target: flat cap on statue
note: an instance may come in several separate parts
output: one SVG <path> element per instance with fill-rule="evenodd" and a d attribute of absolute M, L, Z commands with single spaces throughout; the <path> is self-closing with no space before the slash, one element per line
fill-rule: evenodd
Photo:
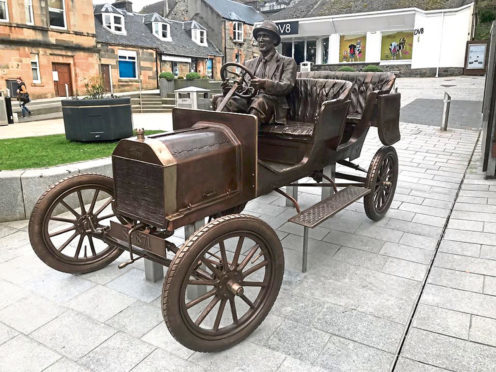
<path fill-rule="evenodd" d="M 263 31 L 267 32 L 272 35 L 275 39 L 275 46 L 279 45 L 281 40 L 280 33 L 278 26 L 273 22 L 268 20 L 266 20 L 260 25 L 256 26 L 253 30 L 253 36 L 256 40 L 258 35 L 259 31 Z"/>

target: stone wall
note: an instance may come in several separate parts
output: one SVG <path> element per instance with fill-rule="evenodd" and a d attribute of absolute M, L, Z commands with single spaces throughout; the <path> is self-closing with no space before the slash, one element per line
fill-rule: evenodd
<path fill-rule="evenodd" d="M 118 50 L 135 51 L 137 55 L 138 65 L 138 74 L 141 78 L 141 89 L 158 89 L 158 85 L 156 61 L 156 51 L 149 49 L 143 49 L 124 46 L 116 46 L 104 44 L 99 44 L 101 64 L 107 64 L 111 66 L 113 88 L 114 92 L 126 92 L 140 89 L 140 83 L 138 79 L 123 79 L 119 78 L 118 54 Z"/>
<path fill-rule="evenodd" d="M 362 71 L 362 69 L 369 65 L 375 65 L 380 67 L 384 71 L 395 73 L 398 77 L 436 77 L 436 68 L 428 68 L 412 69 L 410 64 L 388 65 L 380 65 L 376 63 L 347 63 L 345 64 L 337 64 L 315 65 L 312 66 L 312 70 L 319 71 L 335 71 L 344 66 L 348 66 L 351 67 L 357 71 Z M 463 68 L 451 67 L 439 67 L 439 77 L 450 76 L 456 76 L 463 75 Z"/>
<path fill-rule="evenodd" d="M 47 1 L 33 1 L 33 7 L 34 25 L 28 25 L 23 1 L 8 1 L 8 8 L 9 22 L 0 22 L 0 74 L 2 78 L 0 82 L 0 90 L 5 90 L 7 86 L 6 81 L 21 76 L 25 82 L 32 98 L 40 98 L 53 97 L 55 93 L 52 72 L 52 63 L 59 62 L 70 64 L 71 72 L 71 81 L 74 92 L 80 92 L 84 90 L 85 77 L 98 75 L 98 52 L 96 45 L 93 9 L 91 2 L 81 1 L 65 1 L 66 29 L 56 29 L 49 27 Z M 41 82 L 34 84 L 30 61 L 37 56 L 38 60 Z"/>

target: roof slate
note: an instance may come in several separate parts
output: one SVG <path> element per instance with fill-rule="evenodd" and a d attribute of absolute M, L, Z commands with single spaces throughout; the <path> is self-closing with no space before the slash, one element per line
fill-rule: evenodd
<path fill-rule="evenodd" d="M 144 24 L 153 18 L 153 14 L 146 14 L 132 13 L 118 9 L 120 14 L 124 15 L 126 34 L 124 35 L 114 33 L 103 27 L 101 20 L 101 6 L 95 6 L 95 20 L 96 38 L 97 42 L 133 47 L 139 47 L 158 50 L 164 54 L 179 56 L 206 58 L 209 56 L 222 56 L 222 54 L 208 39 L 208 33 L 207 37 L 208 46 L 201 46 L 195 43 L 191 38 L 191 31 L 186 31 L 183 26 L 185 22 L 164 19 L 166 23 L 170 24 L 170 29 L 172 41 L 163 41 L 153 35 L 150 27 L 150 23 Z"/>
<path fill-rule="evenodd" d="M 228 0 L 203 0 L 219 13 L 223 18 L 236 21 L 241 21 L 245 23 L 253 25 L 254 23 L 264 21 L 264 16 L 252 7 L 234 1 Z"/>
<path fill-rule="evenodd" d="M 352 1 L 346 0 L 300 0 L 293 5 L 269 16 L 269 18 L 273 20 L 294 19 L 311 17 L 358 13 L 387 10 L 392 9 L 399 9 L 415 7 L 424 10 L 444 9 L 455 8 L 474 2 L 474 0 L 379 0 L 372 1 L 368 0 L 356 0 Z"/>

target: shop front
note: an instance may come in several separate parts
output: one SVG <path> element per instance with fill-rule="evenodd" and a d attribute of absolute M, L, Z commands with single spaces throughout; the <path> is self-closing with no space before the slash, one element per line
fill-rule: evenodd
<path fill-rule="evenodd" d="M 398 9 L 375 12 L 275 21 L 281 32 L 282 42 L 279 50 L 283 55 L 293 57 L 297 63 L 308 62 L 319 65 L 366 64 L 395 65 L 407 65 L 412 69 L 440 69 L 453 68 L 464 69 L 466 42 L 470 40 L 472 28 L 473 3 L 459 8 L 425 11 L 415 8 Z"/>

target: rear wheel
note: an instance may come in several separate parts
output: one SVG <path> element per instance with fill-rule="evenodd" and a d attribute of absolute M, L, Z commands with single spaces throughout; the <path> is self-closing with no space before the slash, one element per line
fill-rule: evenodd
<path fill-rule="evenodd" d="M 29 236 L 32 247 L 41 260 L 54 269 L 69 273 L 85 273 L 97 270 L 107 265 L 116 259 L 123 252 L 114 246 L 109 246 L 101 240 L 92 232 L 96 228 L 101 228 L 109 225 L 111 219 L 118 220 L 112 208 L 113 198 L 113 180 L 105 176 L 94 174 L 82 174 L 66 178 L 54 185 L 39 198 L 32 212 L 29 224 Z"/>
<path fill-rule="evenodd" d="M 216 219 L 192 235 L 176 255 L 169 268 L 163 289 L 162 308 L 165 321 L 172 335 L 185 346 L 193 350 L 206 352 L 226 349 L 248 337 L 266 317 L 277 297 L 282 281 L 284 269 L 284 260 L 282 246 L 275 232 L 263 221 L 255 217 L 243 215 L 230 215 Z"/>
<path fill-rule="evenodd" d="M 382 219 L 387 212 L 393 200 L 398 178 L 398 159 L 396 151 L 393 146 L 384 146 L 376 152 L 371 162 L 367 176 L 365 186 L 372 191 L 364 197 L 364 206 L 366 214 L 369 218 L 375 221 Z"/>

